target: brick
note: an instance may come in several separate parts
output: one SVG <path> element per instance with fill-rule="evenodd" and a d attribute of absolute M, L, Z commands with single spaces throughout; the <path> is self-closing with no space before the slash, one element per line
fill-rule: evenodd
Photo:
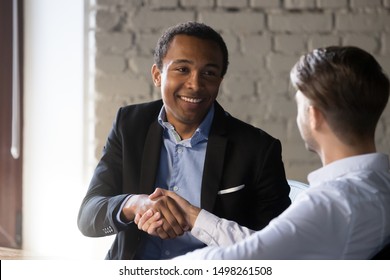
<path fill-rule="evenodd" d="M 236 56 L 232 56 L 230 59 L 230 63 L 228 72 L 234 75 L 240 74 L 241 75 L 246 75 L 251 78 L 258 78 L 262 76 L 266 70 L 265 69 L 264 58 L 260 57 L 241 56 L 237 55 Z"/>
<path fill-rule="evenodd" d="M 116 26 L 119 24 L 120 17 L 119 13 L 112 12 L 105 10 L 100 10 L 96 11 L 96 18 L 95 25 L 96 23 L 96 28 L 103 30 L 111 30 Z"/>
<path fill-rule="evenodd" d="M 251 100 L 256 96 L 254 95 L 255 89 L 255 84 L 254 80 L 246 76 L 242 76 L 236 77 L 238 76 L 234 76 L 225 79 L 222 84 L 224 96 L 230 100 L 232 102 L 234 102 L 239 99 L 250 100 Z"/>
<path fill-rule="evenodd" d="M 123 1 L 123 5 L 122 3 L 121 8 L 124 10 L 131 11 L 144 7 L 145 3 L 145 1 L 143 0 L 121 0 Z M 108 1 L 112 1 L 110 0 L 105 0 Z"/>
<path fill-rule="evenodd" d="M 161 32 L 171 26 L 184 22 L 191 21 L 195 21 L 195 12 L 189 11 L 153 11 L 142 9 L 129 19 L 128 23 L 129 27 L 135 30 L 146 31 L 156 31 Z"/>
<path fill-rule="evenodd" d="M 132 77 L 126 73 L 121 75 L 109 76 L 101 76 L 95 77 L 95 90 L 101 95 L 107 95 L 115 97 L 124 97 L 133 96 L 150 95 L 151 86 L 149 82 L 144 79 L 140 78 Z"/>
<path fill-rule="evenodd" d="M 250 6 L 256 8 L 277 8 L 281 7 L 281 1 L 279 0 L 250 0 Z"/>
<path fill-rule="evenodd" d="M 268 35 L 251 35 L 249 36 L 244 36 L 241 38 L 242 44 L 242 49 L 243 53 L 247 56 L 256 56 L 261 57 L 265 55 L 271 51 L 271 45 L 272 41 L 270 36 Z"/>
<path fill-rule="evenodd" d="M 281 75 L 286 77 L 286 80 L 289 76 L 289 73 L 291 69 L 295 64 L 299 58 L 299 55 L 284 55 L 272 53 L 266 58 L 267 64 L 267 66 L 273 74 L 277 75 Z"/>
<path fill-rule="evenodd" d="M 129 66 L 132 71 L 137 74 L 143 76 L 147 78 L 151 77 L 151 68 L 154 62 L 153 57 L 151 56 L 149 57 L 136 56 L 129 58 Z"/>
<path fill-rule="evenodd" d="M 381 0 L 351 0 L 350 2 L 351 8 L 362 8 L 371 7 L 369 8 L 377 7 L 381 7 Z"/>
<path fill-rule="evenodd" d="M 293 35 L 275 35 L 274 39 L 275 45 L 275 50 L 276 52 L 280 52 L 286 54 L 300 54 L 305 51 L 306 51 L 306 37 L 301 35 L 295 34 Z"/>
<path fill-rule="evenodd" d="M 128 49 L 132 46 L 132 34 L 127 33 L 111 32 L 112 33 L 104 32 L 97 32 L 93 34 L 95 38 L 96 49 L 99 54 L 99 52 L 122 53 Z"/>
<path fill-rule="evenodd" d="M 228 49 L 229 56 L 234 55 L 232 54 L 238 53 L 240 49 L 239 42 L 237 35 L 230 33 L 224 33 L 226 34 L 221 34 L 226 45 Z"/>
<path fill-rule="evenodd" d="M 379 14 L 336 14 L 336 29 L 340 31 L 354 31 L 358 32 L 375 31 L 381 30 L 382 31 L 390 31 L 390 15 L 383 13 Z"/>
<path fill-rule="evenodd" d="M 286 127 L 286 123 L 282 121 L 271 121 L 273 122 L 267 121 L 257 122 L 255 119 L 253 125 L 260 128 L 281 141 L 282 143 L 286 141 L 285 137 Z"/>
<path fill-rule="evenodd" d="M 239 13 L 235 12 L 212 12 L 206 11 L 200 13 L 200 18 L 201 20 L 215 29 L 221 32 L 221 31 L 225 32 L 227 31 L 242 35 L 256 33 L 260 30 L 264 29 L 264 20 L 265 22 L 264 14 L 259 12 L 243 12 Z"/>
<path fill-rule="evenodd" d="M 315 0 L 285 0 L 284 3 L 284 7 L 288 9 L 310 9 L 315 8 L 316 3 Z"/>
<path fill-rule="evenodd" d="M 268 104 L 267 109 L 265 113 L 265 117 L 266 119 L 275 120 L 283 120 L 285 123 L 287 119 L 294 118 L 296 117 L 296 111 L 295 106 L 296 106 L 293 100 L 287 97 L 285 93 L 274 93 L 269 96 L 269 97 L 267 101 Z"/>
<path fill-rule="evenodd" d="M 95 59 L 95 63 L 96 69 L 105 73 L 114 74 L 118 74 L 122 73 L 125 69 L 125 58 L 117 55 L 98 55 Z"/>
<path fill-rule="evenodd" d="M 118 5 L 123 3 L 123 0 L 92 0 L 94 1 L 89 1 L 90 5 L 93 6 L 97 5 L 98 6 L 111 6 Z"/>
<path fill-rule="evenodd" d="M 332 14 L 311 14 L 307 13 L 305 14 L 277 14 L 269 15 L 268 20 L 268 24 L 271 31 L 296 32 L 317 32 L 332 31 Z"/>
<path fill-rule="evenodd" d="M 287 76 L 285 77 L 274 77 L 270 79 L 261 79 L 257 83 L 257 92 L 258 96 L 260 96 L 262 102 L 266 102 L 269 96 L 276 95 L 274 94 L 283 95 L 289 95 L 289 91 L 291 91 L 289 87 L 289 77 Z M 292 95 L 291 98 L 289 99 L 292 99 Z"/>
<path fill-rule="evenodd" d="M 383 69 L 386 74 L 387 72 L 388 77 L 390 77 L 390 55 L 386 55 L 384 56 L 375 56 L 376 59 Z"/>
<path fill-rule="evenodd" d="M 238 99 L 233 102 L 228 98 L 227 98 L 223 92 L 218 96 L 218 100 L 223 107 L 228 112 L 233 116 L 241 120 L 256 126 L 259 127 L 259 120 L 263 120 L 263 113 L 268 105 L 260 102 L 255 102 L 251 100 Z"/>
<path fill-rule="evenodd" d="M 335 9 L 336 8 L 347 8 L 348 6 L 348 0 L 317 0 L 317 7 L 320 8 L 331 8 Z"/>
<path fill-rule="evenodd" d="M 146 5 L 151 8 L 154 9 L 174 8 L 177 8 L 179 4 L 179 1 L 177 0 L 162 0 L 164 1 L 158 0 L 147 0 L 147 1 Z"/>
<path fill-rule="evenodd" d="M 343 39 L 343 45 L 351 45 L 359 47 L 371 53 L 376 53 L 379 49 L 379 39 L 372 35 L 356 34 L 347 34 Z"/>
<path fill-rule="evenodd" d="M 121 105 L 117 104 L 115 104 L 112 98 L 101 98 L 97 100 L 96 99 L 94 106 L 94 114 L 99 123 L 100 132 L 99 134 L 104 137 L 103 140 L 107 137 L 109 130 L 111 127 L 116 114 L 116 113 Z"/>
<path fill-rule="evenodd" d="M 160 33 L 156 34 L 146 33 L 142 33 L 137 36 L 136 35 L 135 41 L 137 45 L 138 50 L 141 55 L 150 56 L 152 57 L 154 53 L 155 48 L 157 44 L 157 42 L 161 34 Z"/>
<path fill-rule="evenodd" d="M 214 0 L 181 0 L 180 3 L 182 7 L 189 8 L 213 8 L 215 4 Z"/>
<path fill-rule="evenodd" d="M 308 47 L 309 51 L 319 48 L 324 47 L 332 46 L 332 45 L 336 46 L 341 44 L 341 40 L 340 40 L 339 36 L 335 35 L 312 35 L 308 40 Z"/>
<path fill-rule="evenodd" d="M 247 4 L 247 0 L 239 0 L 241 1 L 233 0 L 217 0 L 217 5 L 218 7 L 229 8 L 242 8 L 247 7 L 248 3 Z"/>
<path fill-rule="evenodd" d="M 390 34 L 383 34 L 382 37 L 382 48 L 381 52 L 382 54 L 390 56 Z"/>

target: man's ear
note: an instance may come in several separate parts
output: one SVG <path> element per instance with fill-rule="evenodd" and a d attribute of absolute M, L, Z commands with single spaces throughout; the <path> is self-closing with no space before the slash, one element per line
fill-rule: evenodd
<path fill-rule="evenodd" d="M 325 120 L 325 118 L 322 112 L 316 106 L 310 105 L 308 109 L 309 109 L 310 126 L 312 130 L 319 130 L 323 124 Z"/>
<path fill-rule="evenodd" d="M 156 87 L 160 87 L 161 85 L 161 73 L 156 64 L 153 64 L 152 69 L 151 67 L 151 71 L 153 82 Z"/>

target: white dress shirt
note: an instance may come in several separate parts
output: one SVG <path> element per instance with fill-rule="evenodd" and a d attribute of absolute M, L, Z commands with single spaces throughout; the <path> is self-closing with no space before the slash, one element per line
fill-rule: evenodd
<path fill-rule="evenodd" d="M 390 242 L 390 184 L 389 159 L 387 155 L 376 153 L 345 158 L 327 165 L 309 174 L 308 179 L 311 187 L 299 195 L 290 207 L 261 231 L 255 232 L 240 226 L 234 222 L 222 219 L 202 210 L 191 232 L 196 237 L 210 246 L 187 254 L 176 259 L 369 259 L 387 243 Z"/>

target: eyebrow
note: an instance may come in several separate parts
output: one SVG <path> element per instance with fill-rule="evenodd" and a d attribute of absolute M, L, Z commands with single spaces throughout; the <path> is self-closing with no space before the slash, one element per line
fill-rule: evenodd
<path fill-rule="evenodd" d="M 179 64 L 183 63 L 188 64 L 192 64 L 190 65 L 194 64 L 194 62 L 187 59 L 178 59 L 172 62 L 174 63 L 171 64 Z M 221 68 L 218 64 L 214 63 L 210 63 L 206 64 L 206 67 L 211 67 L 219 69 Z"/>

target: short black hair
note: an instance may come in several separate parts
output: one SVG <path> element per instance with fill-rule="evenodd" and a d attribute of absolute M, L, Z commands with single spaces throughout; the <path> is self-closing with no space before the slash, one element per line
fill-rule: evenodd
<path fill-rule="evenodd" d="M 185 22 L 171 27 L 167 29 L 159 39 L 156 46 L 154 53 L 154 59 L 155 63 L 160 70 L 162 70 L 163 62 L 162 62 L 167 53 L 171 42 L 176 35 L 184 35 L 193 36 L 202 39 L 206 40 L 210 40 L 217 43 L 222 53 L 223 59 L 223 63 L 222 67 L 221 76 L 222 78 L 226 74 L 228 66 L 228 52 L 227 47 L 223 39 L 219 33 L 209 26 L 205 24 L 197 22 Z"/>

